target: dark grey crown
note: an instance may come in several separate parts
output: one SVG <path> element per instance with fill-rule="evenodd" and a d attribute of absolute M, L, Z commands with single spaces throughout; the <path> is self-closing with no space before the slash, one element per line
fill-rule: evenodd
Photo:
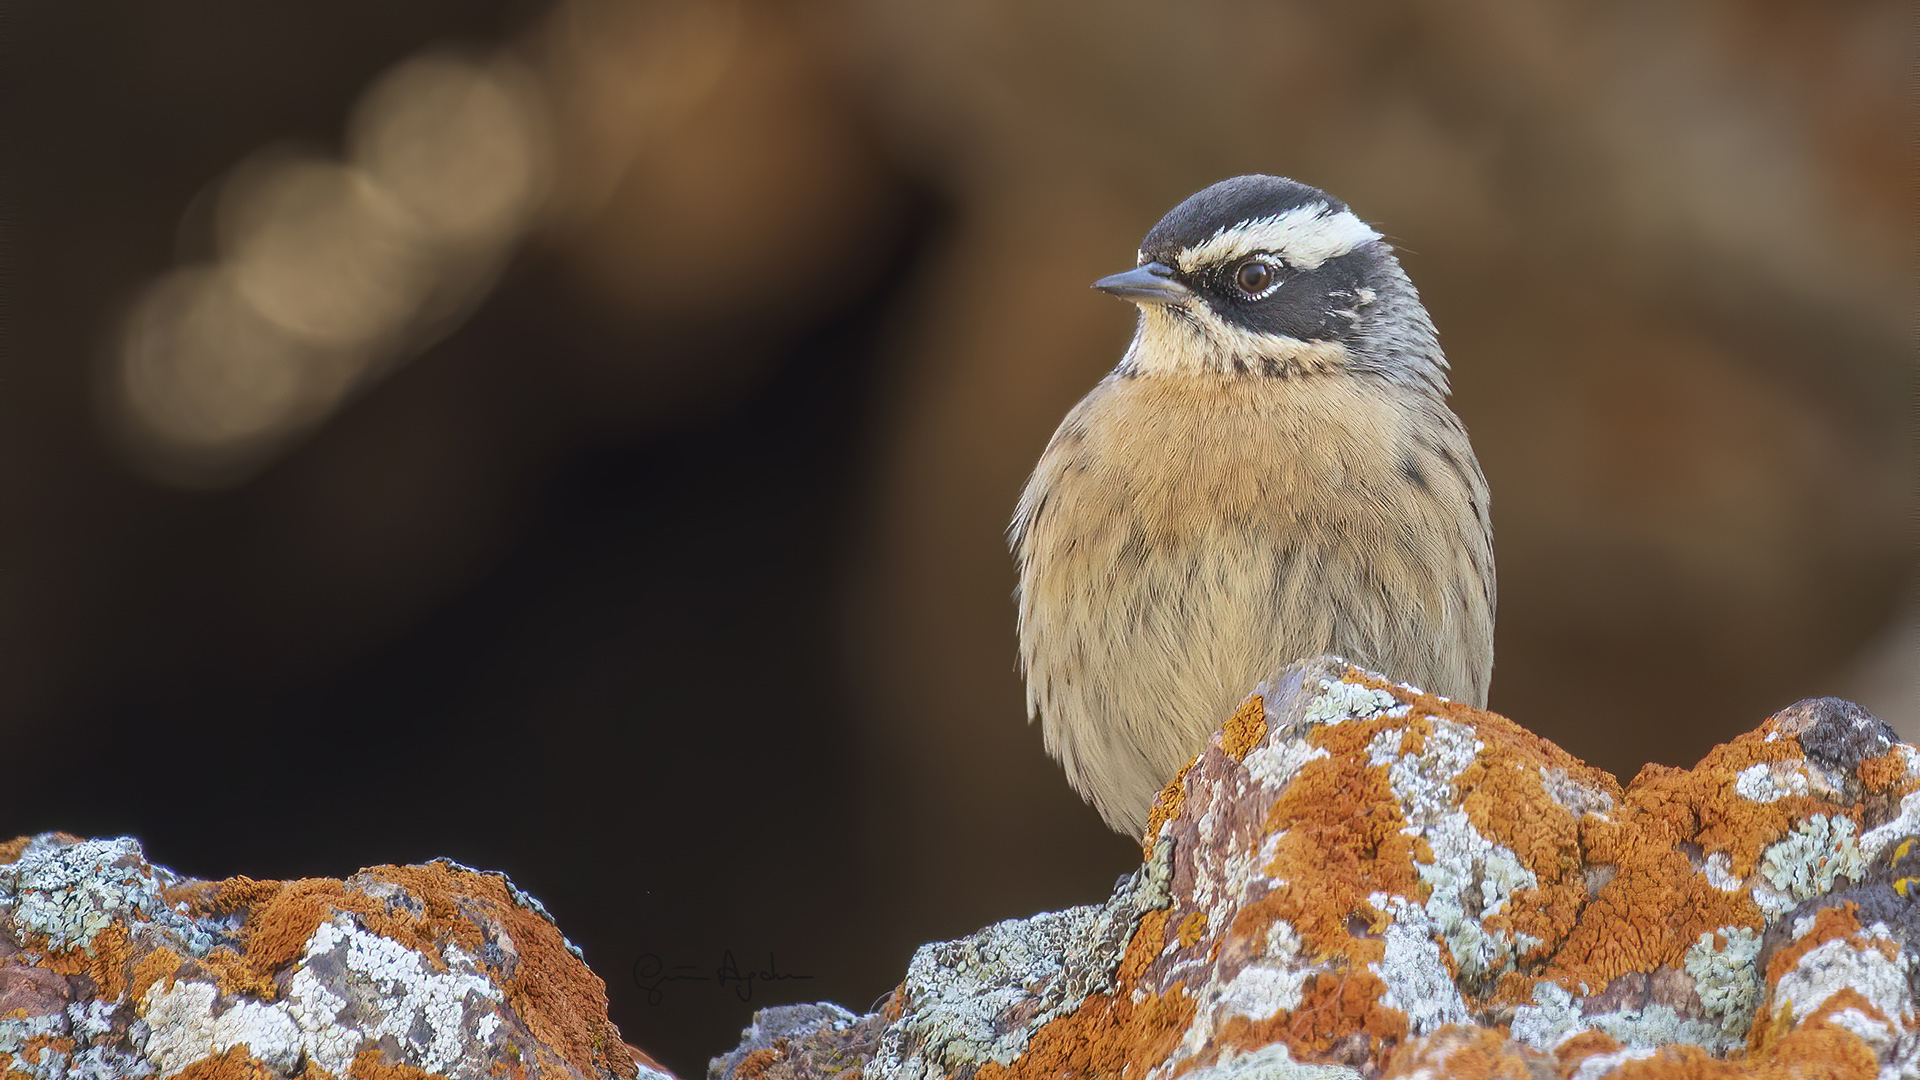
<path fill-rule="evenodd" d="M 1224 228 L 1244 222 L 1270 217 L 1313 203 L 1325 204 L 1333 214 L 1349 210 L 1345 203 L 1316 188 L 1285 177 L 1256 174 L 1222 180 L 1190 196 L 1163 217 L 1147 234 L 1140 247 L 1149 260 L 1166 262 L 1164 257 L 1201 243 Z"/>

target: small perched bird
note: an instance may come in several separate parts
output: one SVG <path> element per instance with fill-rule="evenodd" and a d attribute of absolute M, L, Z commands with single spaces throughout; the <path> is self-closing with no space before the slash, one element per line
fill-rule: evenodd
<path fill-rule="evenodd" d="M 1018 566 L 1018 635 L 1030 709 L 1071 783 L 1116 830 L 1138 835 L 1156 794 L 1259 680 L 1288 662 L 1329 652 L 1434 692 L 1483 708 L 1491 675 L 1495 584 L 1487 485 L 1462 424 L 1447 405 L 1447 365 L 1430 318 L 1388 244 L 1335 197 L 1287 178 L 1253 175 L 1218 182 L 1183 201 L 1146 234 L 1135 267 L 1093 285 L 1139 306 L 1138 329 L 1118 365 L 1063 419 L 1026 485 L 1008 534 Z"/>

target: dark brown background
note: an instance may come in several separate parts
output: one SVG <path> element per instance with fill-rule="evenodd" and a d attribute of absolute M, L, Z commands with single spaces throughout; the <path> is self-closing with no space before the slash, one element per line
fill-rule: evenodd
<path fill-rule="evenodd" d="M 257 4 L 238 0 L 51 0 L 12 6 L 1 73 L 8 269 L 0 404 L 0 830 L 138 834 L 156 860 L 200 876 L 328 875 L 442 854 L 507 872 L 546 902 L 606 979 L 626 1037 L 695 1076 L 759 1004 L 826 997 L 860 1009 L 897 979 L 914 944 L 1101 895 L 1136 856 L 1069 793 L 1022 717 L 1002 529 L 1022 478 L 1060 415 L 1119 355 L 1132 315 L 1085 284 L 1130 263 L 1138 236 L 1185 193 L 1235 172 L 1283 172 L 1335 192 L 1397 242 L 1456 366 L 1456 399 L 1492 484 L 1502 589 L 1493 706 L 1625 778 L 1647 760 L 1679 765 L 1800 696 L 1847 694 L 1920 736 L 1920 607 L 1915 606 L 1910 18 L 1902 4 L 1112 3 L 615 0 Z M 553 189 L 503 277 L 464 325 L 224 487 L 180 487 L 117 436 L 98 387 L 120 318 L 145 282 L 209 252 L 201 195 L 258 148 L 295 139 L 330 153 L 361 90 L 416 51 L 450 41 L 509 50 L 547 92 Z M 628 973 L 648 953 L 710 975 L 724 956 L 815 977 L 737 996 L 711 982 L 672 983 L 652 1006 Z"/>

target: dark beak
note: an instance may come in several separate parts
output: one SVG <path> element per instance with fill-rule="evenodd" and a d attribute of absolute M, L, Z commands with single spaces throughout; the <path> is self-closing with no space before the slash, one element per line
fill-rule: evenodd
<path fill-rule="evenodd" d="M 1188 288 L 1173 278 L 1173 269 L 1161 263 L 1151 262 L 1135 269 L 1103 278 L 1093 283 L 1092 287 L 1120 298 L 1143 304 L 1181 304 L 1193 295 Z"/>

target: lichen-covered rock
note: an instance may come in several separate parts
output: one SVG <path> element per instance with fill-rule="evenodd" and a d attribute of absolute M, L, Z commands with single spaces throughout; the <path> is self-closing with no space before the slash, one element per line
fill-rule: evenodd
<path fill-rule="evenodd" d="M 1831 698 L 1800 702 L 1686 770 L 1649 766 L 1627 787 L 1504 719 L 1326 660 L 1294 666 L 1263 684 L 1156 803 L 1145 865 L 1106 905 L 1000 924 L 969 939 L 920 949 L 864 1068 L 863 1079 L 1061 1077 L 1329 1080 L 1334 1077 L 1902 1077 L 1920 1076 L 1920 756 L 1857 706 Z M 747 1079 L 746 1069 L 716 1069 L 716 1077 Z"/>
<path fill-rule="evenodd" d="M 710 1062 L 709 1079 L 738 1077 L 742 1080 L 856 1080 L 859 1067 L 869 1060 L 890 1017 L 884 1010 L 859 1017 L 832 1003 L 770 1007 L 756 1012 L 737 1049 Z"/>
<path fill-rule="evenodd" d="M 83 840 L 60 833 L 0 843 L 0 1075 L 48 1080 L 91 1078 L 360 1077 L 394 1080 L 426 1074 L 485 1080 L 525 1077 L 665 1077 L 622 1041 L 606 1015 L 605 990 L 538 903 L 504 878 L 446 862 L 367 869 L 347 879 L 192 881 L 149 863 L 134 839 Z"/>
<path fill-rule="evenodd" d="M 1080 907 L 995 924 L 964 939 L 926 946 L 916 951 L 897 997 L 912 1007 L 886 1028 L 866 1075 L 915 1077 L 1012 1060 L 1024 1052 L 1034 1032 L 1078 1011 L 1091 995 L 1112 993 L 1117 969 L 1144 913 L 1167 906 L 1172 845 L 1159 843 L 1141 868 L 1123 882 L 1106 904 Z"/>

